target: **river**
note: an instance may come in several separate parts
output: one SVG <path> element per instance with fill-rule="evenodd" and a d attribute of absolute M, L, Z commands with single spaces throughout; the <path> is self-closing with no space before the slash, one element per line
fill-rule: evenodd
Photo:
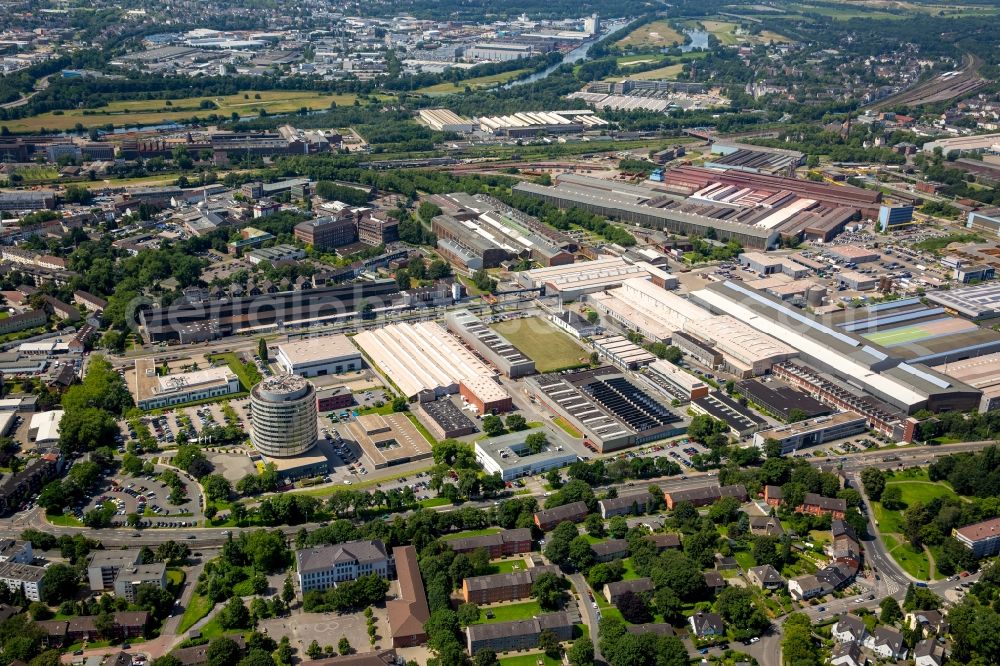
<path fill-rule="evenodd" d="M 587 52 L 591 46 L 603 40 L 621 28 L 623 24 L 609 25 L 607 30 L 597 38 L 586 41 L 565 54 L 560 62 L 548 67 L 525 78 L 514 80 L 499 87 L 502 89 L 506 89 L 534 82 L 542 79 L 558 69 L 562 64 L 574 64 L 586 58 Z"/>

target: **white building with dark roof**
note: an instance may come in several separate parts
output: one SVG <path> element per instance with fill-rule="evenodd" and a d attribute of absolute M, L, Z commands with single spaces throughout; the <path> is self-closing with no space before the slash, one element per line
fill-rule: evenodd
<path fill-rule="evenodd" d="M 296 552 L 297 576 L 300 589 L 303 594 L 312 590 L 321 590 L 335 587 L 337 583 L 355 580 L 360 577 L 374 574 L 387 579 L 393 565 L 384 545 L 379 539 L 371 541 L 355 541 L 300 550 Z"/>

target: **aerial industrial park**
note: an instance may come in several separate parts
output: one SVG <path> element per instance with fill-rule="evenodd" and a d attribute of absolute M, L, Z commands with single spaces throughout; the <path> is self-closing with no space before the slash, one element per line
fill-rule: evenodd
<path fill-rule="evenodd" d="M 776 2 L 750 5 L 682 1 L 656 8 L 629 0 L 606 3 L 332 3 L 92 4 L 0 0 L 0 657 L 11 666 L 557 666 L 821 666 L 998 664 L 1000 524 L 1000 115 L 1000 11 L 987 4 Z"/>

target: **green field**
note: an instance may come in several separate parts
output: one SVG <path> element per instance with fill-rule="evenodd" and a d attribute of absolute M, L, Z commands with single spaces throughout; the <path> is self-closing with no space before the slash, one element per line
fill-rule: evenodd
<path fill-rule="evenodd" d="M 657 20 L 639 27 L 617 43 L 618 47 L 649 47 L 662 48 L 684 44 L 684 35 L 671 26 L 666 20 Z"/>
<path fill-rule="evenodd" d="M 552 372 L 563 369 L 580 367 L 589 363 L 589 354 L 570 337 L 539 317 L 531 317 L 492 324 L 491 328 L 504 337 L 512 344 L 535 362 L 537 371 L 541 373 Z"/>
<path fill-rule="evenodd" d="M 544 666 L 560 666 L 562 662 L 547 656 L 546 654 L 540 652 L 533 654 L 528 654 L 509 657 L 499 659 L 500 666 L 536 666 L 540 660 Z"/>
<path fill-rule="evenodd" d="M 480 618 L 477 624 L 485 624 L 529 619 L 535 616 L 544 613 L 536 600 L 523 603 L 511 604 L 490 607 L 489 610 L 494 614 L 494 618 L 486 619 L 486 608 L 481 609 L 481 613 Z"/>
<path fill-rule="evenodd" d="M 575 428 L 562 417 L 556 417 L 552 422 L 573 438 L 582 438 L 582 433 Z"/>
<path fill-rule="evenodd" d="M 491 565 L 494 574 L 509 573 L 516 571 L 521 571 L 526 568 L 524 559 L 513 559 L 504 561 L 496 562 Z"/>
<path fill-rule="evenodd" d="M 890 346 L 904 344 L 922 339 L 927 337 L 931 334 L 923 324 L 914 324 L 893 329 L 865 334 L 861 336 L 876 344 L 884 346 Z"/>
<path fill-rule="evenodd" d="M 227 116 L 234 112 L 242 116 L 257 115 L 262 108 L 269 114 L 297 112 L 302 107 L 312 110 L 329 108 L 332 101 L 341 106 L 353 104 L 357 97 L 352 94 L 329 94 L 313 91 L 246 91 L 235 95 L 146 100 L 132 100 L 111 102 L 105 106 L 91 109 L 71 109 L 59 113 L 49 112 L 26 118 L 5 122 L 11 132 L 38 132 L 42 128 L 53 130 L 73 129 L 79 122 L 85 127 L 103 126 L 110 123 L 116 126 L 150 125 L 186 119 L 196 115 L 202 117 L 212 114 Z M 202 101 L 212 102 L 216 108 L 201 108 Z"/>
<path fill-rule="evenodd" d="M 932 573 L 930 561 L 925 551 L 915 552 L 903 537 L 903 513 L 906 507 L 918 502 L 925 504 L 939 497 L 958 497 L 951 487 L 942 482 L 933 482 L 928 479 L 926 470 L 912 470 L 889 478 L 886 485 L 900 487 L 903 509 L 887 510 L 878 502 L 872 502 L 877 525 L 887 549 L 899 565 L 911 575 L 924 580 L 930 579 Z"/>
<path fill-rule="evenodd" d="M 509 81 L 531 71 L 527 69 L 518 69 L 487 76 L 476 77 L 456 82 L 445 82 L 418 89 L 413 92 L 420 94 L 435 95 L 458 94 L 463 93 L 467 87 L 473 90 L 492 87 Z"/>
<path fill-rule="evenodd" d="M 181 634 L 185 632 L 210 612 L 214 605 L 207 597 L 194 593 L 181 619 L 178 629 L 178 633 Z"/>

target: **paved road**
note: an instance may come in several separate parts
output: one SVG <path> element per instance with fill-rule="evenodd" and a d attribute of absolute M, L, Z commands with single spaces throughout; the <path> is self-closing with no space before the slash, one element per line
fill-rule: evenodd
<path fill-rule="evenodd" d="M 34 86 L 34 91 L 27 95 L 23 96 L 19 99 L 8 103 L 0 104 L 0 108 L 7 109 L 19 107 L 26 104 L 39 92 L 45 90 L 48 86 L 51 75 L 48 75 L 35 82 Z"/>
<path fill-rule="evenodd" d="M 603 663 L 603 658 L 600 653 L 598 645 L 598 633 L 599 621 L 597 617 L 597 613 L 588 595 L 590 588 L 584 577 L 581 573 L 575 573 L 568 576 L 574 587 L 580 597 L 579 604 L 581 611 L 581 617 L 583 621 L 589 628 L 589 635 L 594 645 L 595 659 L 598 663 Z"/>

